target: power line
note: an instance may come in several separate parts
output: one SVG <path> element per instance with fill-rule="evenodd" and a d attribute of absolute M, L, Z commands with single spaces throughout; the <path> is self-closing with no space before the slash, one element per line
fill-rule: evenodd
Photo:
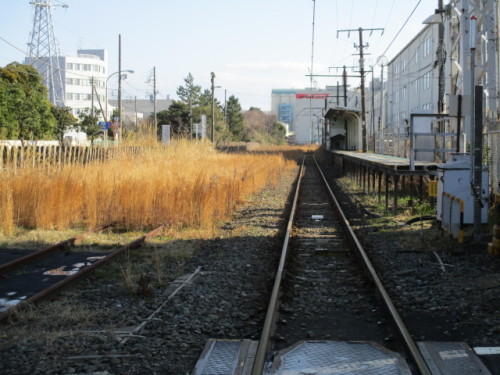
<path fill-rule="evenodd" d="M 393 39 L 389 44 L 388 46 L 381 55 L 381 56 L 385 55 L 385 54 L 399 35 L 405 26 L 420 4 L 422 0 L 418 0 L 417 4 L 416 5 L 406 20 L 397 33 Z"/>
<path fill-rule="evenodd" d="M 29 57 L 43 64 L 66 73 L 75 75 L 81 77 L 85 78 L 89 78 L 88 76 L 73 72 L 74 71 L 69 71 L 64 68 L 59 67 L 52 65 L 49 63 L 35 56 L 30 56 L 29 53 L 16 46 L 2 37 L 0 35 L 0 40 L 1 40 L 12 47 L 19 51 L 28 57 Z"/>

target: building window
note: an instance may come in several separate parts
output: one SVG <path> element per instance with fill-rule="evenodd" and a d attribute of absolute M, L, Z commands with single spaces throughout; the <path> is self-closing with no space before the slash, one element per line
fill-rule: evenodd
<path fill-rule="evenodd" d="M 67 70 L 72 70 L 74 69 L 73 65 L 75 65 L 71 63 L 67 63 L 66 66 Z"/>
<path fill-rule="evenodd" d="M 280 103 L 279 106 L 279 118 L 278 116 L 279 121 L 290 124 L 291 123 L 292 115 L 292 109 L 291 104 L 285 103 Z"/>
<path fill-rule="evenodd" d="M 423 55 L 424 57 L 429 55 L 431 52 L 431 37 L 427 37 L 424 42 Z"/>
<path fill-rule="evenodd" d="M 427 72 L 423 77 L 423 89 L 429 89 L 431 86 L 431 72 Z"/>

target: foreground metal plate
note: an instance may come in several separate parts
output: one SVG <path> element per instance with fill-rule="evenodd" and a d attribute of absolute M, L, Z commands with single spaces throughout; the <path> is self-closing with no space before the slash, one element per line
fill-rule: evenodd
<path fill-rule="evenodd" d="M 389 375 L 410 375 L 411 373 L 404 359 L 398 354 L 390 351 L 375 343 L 367 342 L 309 341 L 296 343 L 290 348 L 283 351 L 275 358 L 273 365 L 269 374 L 276 375 L 302 375 L 307 374 L 312 375 L 317 374 L 325 375 L 336 374 Z"/>
<path fill-rule="evenodd" d="M 250 340 L 223 340 L 209 339 L 204 350 L 197 363 L 192 375 L 250 375 L 258 342 Z"/>
<path fill-rule="evenodd" d="M 483 364 L 479 358 L 469 346 L 469 345 L 463 342 L 417 342 L 419 349 L 433 375 L 454 375 L 458 374 L 463 375 L 491 375 L 491 373 Z"/>

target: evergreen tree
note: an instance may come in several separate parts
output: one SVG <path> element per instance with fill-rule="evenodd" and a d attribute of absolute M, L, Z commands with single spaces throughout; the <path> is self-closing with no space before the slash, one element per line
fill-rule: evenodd
<path fill-rule="evenodd" d="M 14 62 L 0 69 L 0 135 L 9 138 L 17 138 L 23 141 L 30 139 L 43 139 L 55 137 L 55 131 L 56 123 L 51 111 L 52 106 L 48 99 L 47 89 L 43 84 L 42 77 L 33 66 L 21 64 Z"/>
<path fill-rule="evenodd" d="M 158 124 L 166 124 L 171 125 L 171 130 L 172 134 L 179 136 L 187 136 L 189 133 L 190 122 L 189 121 L 189 106 L 181 101 L 173 101 L 168 110 L 161 111 L 157 113 Z M 160 129 L 157 130 L 160 132 Z"/>
<path fill-rule="evenodd" d="M 185 86 L 179 86 L 176 92 L 181 102 L 190 105 L 195 106 L 199 104 L 201 92 L 201 86 L 199 86 L 194 84 L 194 78 L 190 72 L 184 80 Z"/>
<path fill-rule="evenodd" d="M 91 140 L 91 144 L 93 144 L 95 139 L 99 134 L 102 131 L 98 123 L 100 115 L 100 110 L 96 110 L 93 115 L 89 107 L 79 112 L 78 116 L 80 120 L 79 125 L 84 132 L 89 136 Z"/>
<path fill-rule="evenodd" d="M 52 106 L 51 110 L 56 122 L 55 131 L 55 135 L 62 145 L 63 141 L 63 137 L 65 132 L 73 125 L 78 121 L 71 113 L 71 108 L 66 106 L 62 107 Z"/>
<path fill-rule="evenodd" d="M 231 95 L 228 100 L 227 104 L 226 113 L 226 121 L 228 125 L 229 130 L 232 135 L 232 141 L 241 141 L 243 136 L 243 129 L 244 131 L 242 109 L 238 99 L 233 95 Z"/>

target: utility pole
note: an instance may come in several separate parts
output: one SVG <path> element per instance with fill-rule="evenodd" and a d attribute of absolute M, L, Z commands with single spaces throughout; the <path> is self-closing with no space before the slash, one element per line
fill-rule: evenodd
<path fill-rule="evenodd" d="M 379 148 L 379 153 L 383 153 L 383 148 L 384 137 L 382 133 L 382 125 L 384 122 L 384 60 L 381 64 L 381 85 L 380 94 L 381 92 L 380 99 L 380 104 L 379 123 L 379 127 L 378 125 L 380 135 Z"/>
<path fill-rule="evenodd" d="M 158 128 L 157 123 L 157 116 L 156 97 L 156 92 L 157 94 L 156 85 L 156 67 L 153 67 L 153 97 L 154 115 L 154 128 L 156 129 Z"/>
<path fill-rule="evenodd" d="M 498 107 L 498 100 L 497 79 L 500 61 L 497 60 L 498 52 L 498 19 L 496 18 L 500 16 L 494 9 L 499 6 L 497 0 L 487 0 L 486 3 L 488 8 L 485 17 L 484 25 L 486 30 L 487 44 L 487 85 L 485 89 L 487 90 L 488 94 L 486 105 L 487 110 L 488 110 L 486 118 L 491 118 L 492 114 Z"/>
<path fill-rule="evenodd" d="M 135 126 L 137 132 L 138 129 L 138 122 L 137 105 L 137 96 L 135 96 L 134 98 L 134 102 L 135 118 Z"/>
<path fill-rule="evenodd" d="M 360 65 L 361 87 L 361 103 L 362 125 L 362 152 L 367 152 L 367 139 L 366 123 L 365 92 L 364 69 L 364 56 L 363 49 L 364 47 L 362 38 L 363 34 L 363 29 L 359 27 L 359 47 Z M 365 46 L 368 47 L 368 44 Z"/>
<path fill-rule="evenodd" d="M 121 136 L 121 130 L 123 125 L 122 122 L 122 105 L 121 98 L 121 81 L 122 77 L 121 70 L 121 34 L 119 34 L 119 39 L 118 54 L 119 58 L 118 65 L 118 115 L 119 133 Z"/>
<path fill-rule="evenodd" d="M 368 44 L 364 45 L 363 42 L 363 31 L 370 31 L 371 34 L 374 31 L 381 31 L 383 34 L 384 28 L 375 28 L 365 29 L 361 28 L 354 29 L 337 30 L 337 38 L 340 32 L 347 32 L 349 36 L 351 32 L 358 31 L 359 37 L 359 47 L 355 43 L 355 48 L 359 48 L 359 55 L 361 86 L 360 88 L 361 92 L 361 106 L 362 146 L 362 152 L 367 152 L 366 125 L 366 119 L 365 96 L 364 63 L 364 55 L 365 57 L 364 48 L 368 48 Z"/>
<path fill-rule="evenodd" d="M 215 115 L 214 92 L 215 88 L 214 84 L 215 74 L 214 72 L 211 72 L 211 90 L 212 98 L 211 102 L 212 122 L 212 131 L 211 138 L 213 144 L 215 141 Z"/>
<path fill-rule="evenodd" d="M 341 75 L 331 74 L 322 74 L 306 75 L 307 77 L 311 76 L 316 77 L 342 77 L 343 83 L 343 89 L 344 107 L 347 107 L 347 78 L 350 77 L 358 77 L 358 75 L 355 76 L 347 74 L 347 68 L 345 65 L 342 67 L 329 67 L 329 69 L 343 69 L 343 73 Z M 353 68 L 355 67 L 350 67 Z"/>
<path fill-rule="evenodd" d="M 482 159 L 483 137 L 483 123 L 482 119 L 483 113 L 483 86 L 475 86 L 475 101 L 474 116 L 475 120 L 474 139 L 474 148 L 470 151 L 473 156 L 474 163 L 470 170 L 473 170 L 473 180 L 471 184 L 473 186 L 474 204 L 473 238 L 476 240 L 480 240 L 482 236 L 482 230 L 481 226 L 482 222 L 482 208 L 483 204 L 482 199 Z"/>
<path fill-rule="evenodd" d="M 337 81 L 336 99 L 336 103 L 338 107 L 339 105 L 339 82 Z"/>
<path fill-rule="evenodd" d="M 373 152 L 376 153 L 376 146 L 375 127 L 375 117 L 374 108 L 375 110 L 374 95 L 375 91 L 374 90 L 374 71 L 372 66 L 372 72 L 371 93 L 371 123 L 373 142 Z"/>
<path fill-rule="evenodd" d="M 480 240 L 482 232 L 481 229 L 481 224 L 482 190 L 482 132 L 483 126 L 482 122 L 483 110 L 483 86 L 475 86 L 475 61 L 476 39 L 476 23 L 477 19 L 474 14 L 469 18 L 470 32 L 470 63 L 471 75 L 470 79 L 471 89 L 471 106 L 470 110 L 471 124 L 471 147 L 470 151 L 471 159 L 471 181 L 472 193 L 474 197 L 473 234 L 474 240 Z"/>
<path fill-rule="evenodd" d="M 347 74 L 346 67 L 344 64 L 343 68 L 343 72 L 342 76 L 343 80 L 344 102 L 344 107 L 348 108 L 347 107 Z"/>
<path fill-rule="evenodd" d="M 444 68 L 445 62 L 444 39 L 444 23 L 442 18 L 444 11 L 443 0 L 439 0 L 437 12 L 441 16 L 441 21 L 438 25 L 438 48 L 437 52 L 438 76 L 438 113 L 440 114 L 444 112 L 445 79 Z"/>

